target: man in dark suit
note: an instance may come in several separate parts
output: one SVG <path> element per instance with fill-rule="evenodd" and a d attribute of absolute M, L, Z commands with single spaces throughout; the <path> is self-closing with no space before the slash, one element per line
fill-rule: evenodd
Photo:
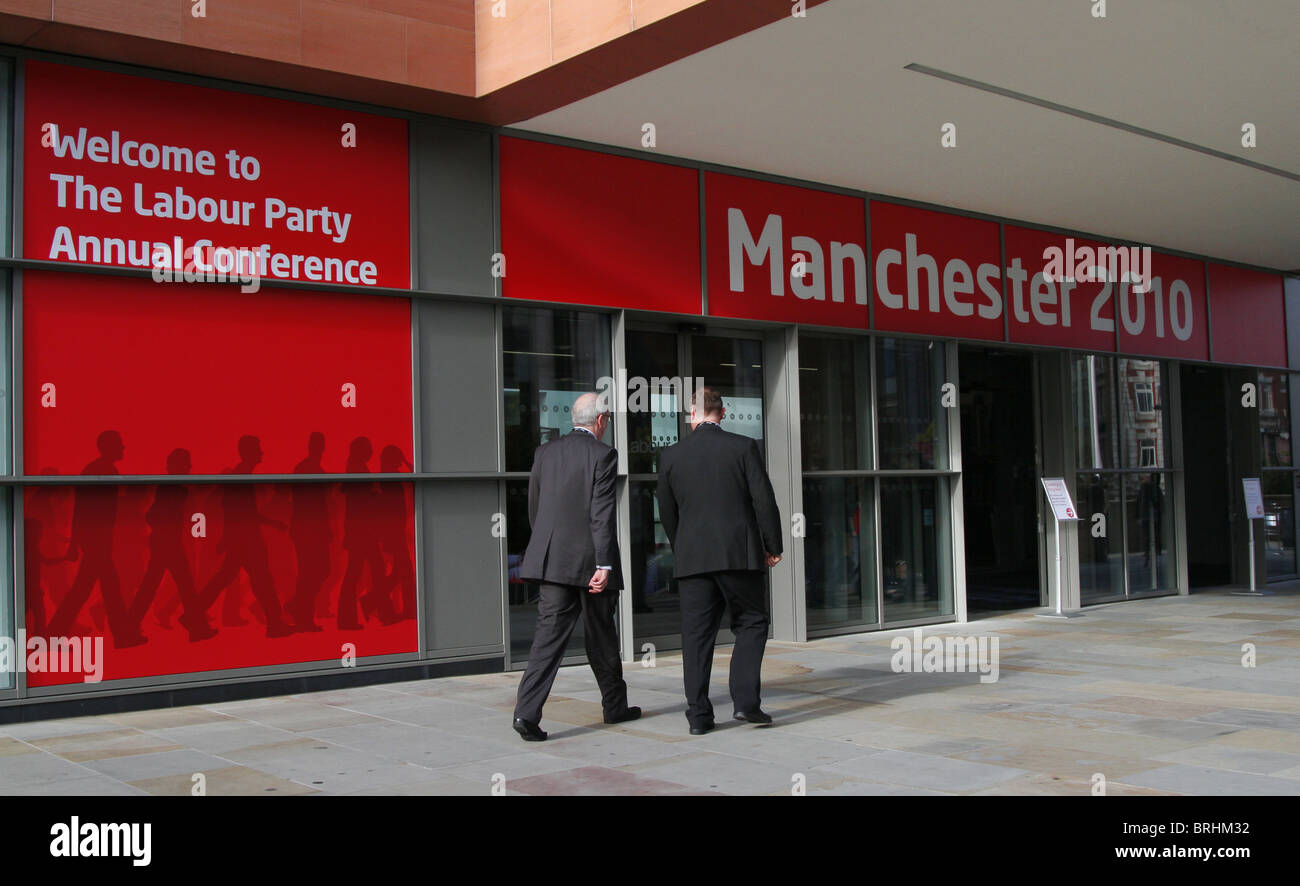
<path fill-rule="evenodd" d="M 610 420 L 596 393 L 578 396 L 570 413 L 575 430 L 536 449 L 529 485 L 530 540 L 520 565 L 520 577 L 540 582 L 539 615 L 528 664 L 519 686 L 513 726 L 525 741 L 544 741 L 548 734 L 540 729 L 541 712 L 579 614 L 583 615 L 588 659 L 601 691 L 605 723 L 619 723 L 639 718 L 642 709 L 628 706 L 615 622 L 618 591 L 623 587 L 616 536 L 615 510 L 616 450 L 601 441 Z"/>
<path fill-rule="evenodd" d="M 713 710 L 708 691 L 716 638 L 725 605 L 730 605 L 735 642 L 728 681 L 736 719 L 767 726 L 772 720 L 760 707 L 760 670 L 769 624 L 765 569 L 777 565 L 783 549 L 780 517 L 773 490 L 755 440 L 723 430 L 719 425 L 726 413 L 719 393 L 704 386 L 696 391 L 691 407 L 692 434 L 661 453 L 657 487 L 661 521 L 673 549 L 682 621 L 684 679 L 690 734 L 701 735 L 714 728 Z"/>

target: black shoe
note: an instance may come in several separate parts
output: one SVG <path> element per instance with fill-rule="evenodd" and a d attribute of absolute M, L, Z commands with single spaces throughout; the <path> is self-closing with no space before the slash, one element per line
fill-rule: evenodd
<path fill-rule="evenodd" d="M 772 723 L 772 717 L 764 712 L 760 708 L 756 708 L 752 711 L 744 712 L 736 711 L 732 717 L 736 720 L 741 720 L 760 725 L 768 725 Z"/>
<path fill-rule="evenodd" d="M 606 715 L 603 721 L 607 724 L 615 724 L 639 719 L 642 713 L 641 707 L 636 706 L 628 706 L 622 714 L 612 716 Z"/>
<path fill-rule="evenodd" d="M 513 728 L 521 737 L 525 741 L 545 741 L 547 738 L 547 733 L 540 729 L 538 725 L 525 720 L 521 718 L 515 718 L 513 722 Z"/>
<path fill-rule="evenodd" d="M 688 732 L 692 735 L 704 735 L 715 728 L 715 723 L 712 719 L 698 723 L 692 723 Z"/>

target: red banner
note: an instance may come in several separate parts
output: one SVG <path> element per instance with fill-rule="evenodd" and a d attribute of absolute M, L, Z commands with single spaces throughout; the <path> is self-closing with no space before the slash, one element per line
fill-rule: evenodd
<path fill-rule="evenodd" d="M 1114 284 L 1091 272 L 1096 265 L 1096 253 L 1105 246 L 1095 241 L 1069 238 L 1053 233 L 1007 225 L 1005 229 L 1007 274 L 1005 285 L 1010 341 L 1096 351 L 1115 350 Z"/>
<path fill-rule="evenodd" d="M 1209 263 L 1209 292 L 1214 360 L 1218 362 L 1283 367 L 1287 365 L 1286 323 L 1283 278 L 1278 275 L 1213 263 Z"/>
<path fill-rule="evenodd" d="M 80 474 L 100 456 L 100 437 L 114 433 L 124 450 L 104 473 L 165 474 L 169 456 L 177 447 L 188 451 L 194 473 L 219 474 L 241 460 L 241 437 L 256 438 L 260 452 L 257 473 L 291 473 L 304 458 L 314 432 L 323 436 L 325 472 L 343 471 L 347 448 L 360 437 L 368 440 L 376 454 L 390 444 L 409 457 L 412 444 L 410 305 L 408 299 L 265 290 L 253 295 L 218 285 L 167 286 L 130 278 L 27 271 L 23 288 L 24 467 L 27 474 Z"/>
<path fill-rule="evenodd" d="M 156 269 L 156 278 L 204 274 L 203 279 L 279 279 L 407 288 L 410 284 L 408 136 L 405 120 L 246 94 L 33 61 L 25 62 L 24 219 L 23 251 L 28 258 Z"/>
<path fill-rule="evenodd" d="M 680 313 L 701 313 L 698 199 L 698 173 L 693 169 L 518 139 L 500 139 L 502 279 L 502 292 L 507 297 Z"/>
<path fill-rule="evenodd" d="M 863 199 L 740 177 L 708 173 L 705 182 L 708 269 L 708 311 L 709 315 L 860 328 L 868 328 L 865 208 Z"/>
<path fill-rule="evenodd" d="M 872 200 L 870 210 L 873 286 L 875 294 L 874 328 L 880 330 L 999 341 L 1004 339 L 999 227 L 997 223 Z"/>

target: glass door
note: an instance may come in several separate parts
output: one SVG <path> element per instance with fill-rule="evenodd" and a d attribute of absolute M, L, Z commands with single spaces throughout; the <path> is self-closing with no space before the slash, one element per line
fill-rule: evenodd
<path fill-rule="evenodd" d="M 652 328 L 630 328 L 626 336 L 628 389 L 626 393 L 627 413 L 631 552 L 632 574 L 626 578 L 633 612 L 635 648 L 648 641 L 660 650 L 680 648 L 680 610 L 671 549 L 661 523 L 655 494 L 659 454 L 689 432 L 689 399 L 700 386 L 714 387 L 722 396 L 725 410 L 723 429 L 764 441 L 764 414 L 762 344 L 761 339 L 721 333 L 683 333 Z M 724 628 L 718 642 L 731 643 L 734 638 Z"/>

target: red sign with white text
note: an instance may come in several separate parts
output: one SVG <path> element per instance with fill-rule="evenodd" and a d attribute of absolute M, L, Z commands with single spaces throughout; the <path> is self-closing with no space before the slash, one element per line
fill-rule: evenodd
<path fill-rule="evenodd" d="M 1120 283 L 1117 292 L 1119 307 L 1119 348 L 1122 353 L 1196 360 L 1208 360 L 1208 328 L 1205 304 L 1205 264 L 1200 261 L 1144 249 L 1142 253 L 1151 264 L 1149 276 L 1149 284 L 1145 292 L 1131 283 Z"/>
<path fill-rule="evenodd" d="M 1104 247 L 1101 243 L 1006 224 L 1005 235 L 1007 271 L 1005 284 L 1010 342 L 1014 342 L 1097 351 L 1115 351 L 1114 285 L 1088 270 L 1096 263 L 1084 259 Z"/>
<path fill-rule="evenodd" d="M 403 119 L 30 60 L 25 63 L 24 224 L 23 253 L 26 258 L 158 269 L 155 274 L 204 274 L 206 279 L 294 280 L 407 288 L 410 284 L 408 135 Z"/>
<path fill-rule="evenodd" d="M 501 212 L 501 241 L 505 264 L 502 291 L 506 297 L 693 314 L 701 313 L 698 174 L 694 169 L 520 139 L 500 139 Z"/>
<path fill-rule="evenodd" d="M 1213 357 L 1216 362 L 1282 367 L 1287 365 L 1286 323 L 1283 278 L 1278 275 L 1213 263 L 1209 263 L 1209 292 L 1213 345 Z"/>
<path fill-rule="evenodd" d="M 997 223 L 872 200 L 870 207 L 875 328 L 880 330 L 999 341 L 1004 339 L 999 227 Z"/>
<path fill-rule="evenodd" d="M 705 195 L 708 266 L 708 313 L 713 316 L 747 318 L 867 329 L 868 321 L 865 210 L 863 199 L 711 172 L 705 178 Z"/>

